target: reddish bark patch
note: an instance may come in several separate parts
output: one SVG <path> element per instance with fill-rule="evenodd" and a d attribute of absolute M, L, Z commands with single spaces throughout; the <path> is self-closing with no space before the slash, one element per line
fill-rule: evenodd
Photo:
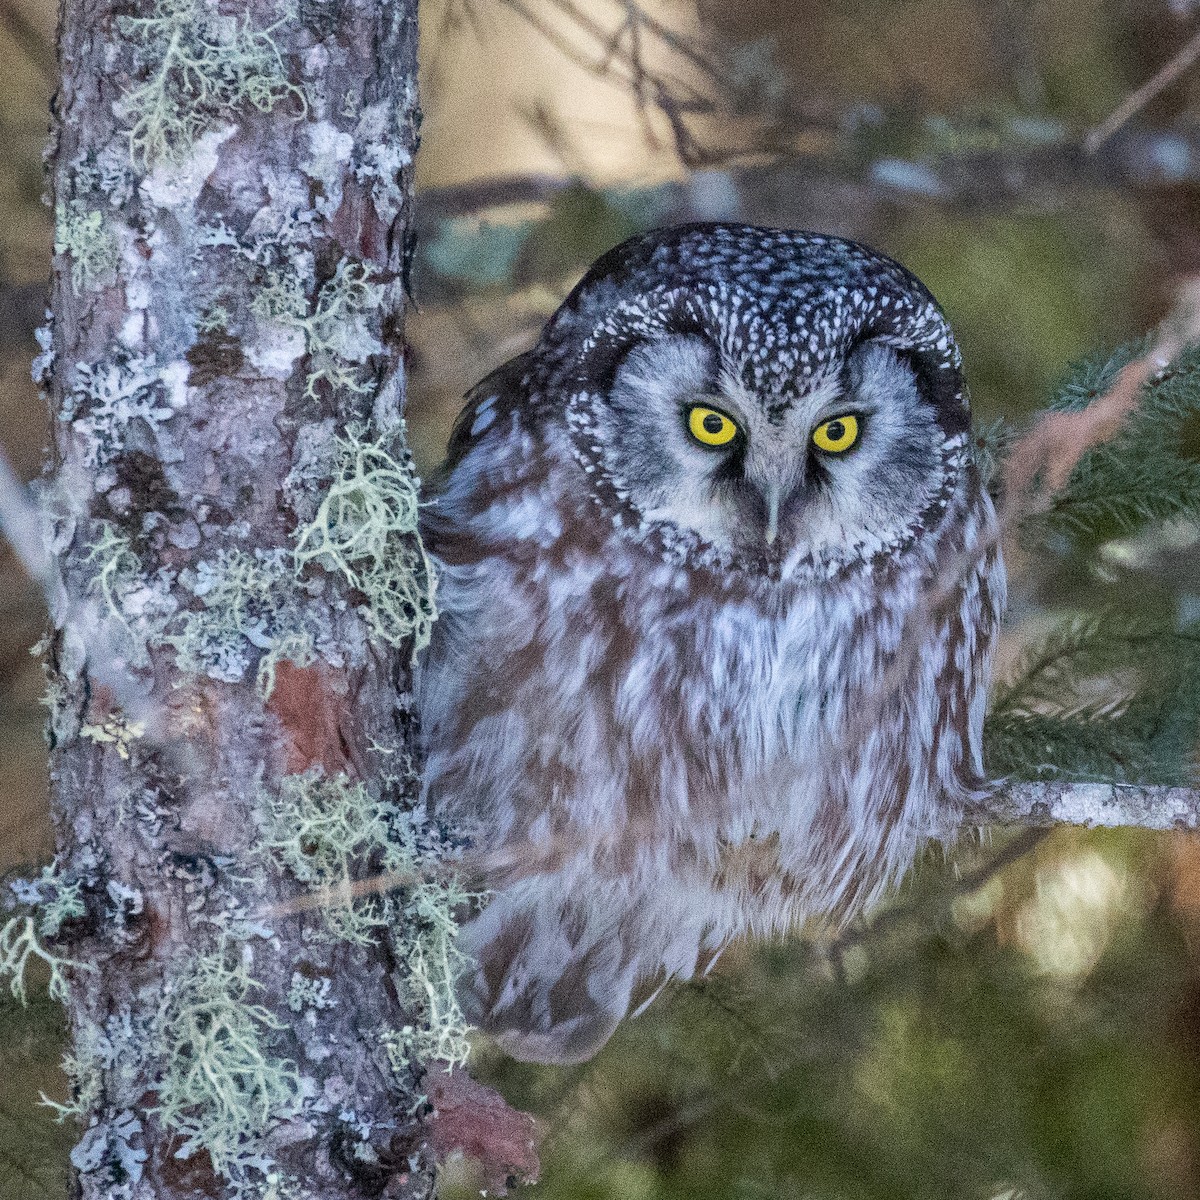
<path fill-rule="evenodd" d="M 181 1137 L 171 1135 L 166 1138 L 161 1154 L 156 1163 L 155 1175 L 174 1195 L 189 1196 L 203 1195 L 217 1200 L 225 1194 L 225 1185 L 213 1169 L 211 1158 L 206 1150 L 199 1150 L 185 1159 L 178 1158 L 176 1152 L 184 1143 Z"/>
<path fill-rule="evenodd" d="M 334 670 L 323 664 L 302 668 L 283 660 L 276 668 L 275 686 L 266 707 L 279 721 L 283 730 L 287 774 L 298 774 L 320 765 L 330 778 L 340 773 L 358 774 L 347 739 L 342 732 L 342 718 L 347 712 L 349 690 L 344 672 Z"/>
<path fill-rule="evenodd" d="M 507 1195 L 507 1188 L 520 1183 L 536 1183 L 540 1169 L 533 1117 L 510 1107 L 499 1093 L 479 1083 L 460 1070 L 448 1072 L 436 1067 L 426 1073 L 423 1081 L 432 1109 L 425 1121 L 438 1162 L 457 1152 L 478 1162 L 484 1173 L 489 1194 Z"/>

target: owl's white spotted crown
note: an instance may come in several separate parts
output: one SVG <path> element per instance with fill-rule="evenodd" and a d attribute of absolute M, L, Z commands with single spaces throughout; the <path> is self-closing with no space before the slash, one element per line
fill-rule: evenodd
<path fill-rule="evenodd" d="M 859 243 L 827 235 L 735 225 L 683 225 L 627 241 L 598 259 L 547 325 L 540 344 L 561 362 L 567 345 L 577 346 L 580 361 L 607 355 L 639 338 L 692 329 L 710 338 L 730 361 L 740 363 L 743 383 L 759 393 L 769 389 L 784 402 L 809 380 L 839 369 L 854 345 L 871 338 L 919 358 L 947 418 L 966 411 L 958 346 L 936 301 L 916 276 L 891 259 Z"/>

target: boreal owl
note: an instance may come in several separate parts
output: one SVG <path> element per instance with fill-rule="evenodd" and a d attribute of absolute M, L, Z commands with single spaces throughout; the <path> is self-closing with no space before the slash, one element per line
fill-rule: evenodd
<path fill-rule="evenodd" d="M 973 462 L 959 351 L 936 301 L 907 269 L 865 246 L 830 236 L 727 224 L 691 224 L 637 236 L 598 259 L 551 319 L 534 348 L 500 368 L 468 395 L 420 527 L 437 568 L 439 617 L 420 671 L 419 698 L 430 807 L 463 833 L 488 900 L 461 933 L 471 964 L 459 988 L 466 1013 L 519 1059 L 565 1063 L 591 1057 L 627 1013 L 669 980 L 704 970 L 731 939 L 780 933 L 815 915 L 842 921 L 868 904 L 911 863 L 924 838 L 945 834 L 982 783 L 981 736 L 990 660 L 1006 589 L 993 509 Z"/>

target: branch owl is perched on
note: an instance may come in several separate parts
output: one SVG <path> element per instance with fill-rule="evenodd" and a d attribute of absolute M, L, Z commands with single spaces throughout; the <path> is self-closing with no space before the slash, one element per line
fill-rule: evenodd
<path fill-rule="evenodd" d="M 600 258 L 550 321 L 536 346 L 478 385 L 458 421 L 421 530 L 439 566 L 439 610 L 419 689 L 430 804 L 469 836 L 490 901 L 462 932 L 475 965 L 460 987 L 467 1014 L 518 1058 L 563 1063 L 592 1056 L 627 1012 L 670 977 L 689 978 L 736 936 L 776 934 L 815 914 L 843 919 L 870 902 L 909 865 L 924 838 L 947 830 L 981 782 L 981 733 L 991 654 L 1006 589 L 991 507 L 970 456 L 968 411 L 954 338 L 932 296 L 910 272 L 867 247 L 832 237 L 735 225 L 685 225 L 634 238 Z"/>

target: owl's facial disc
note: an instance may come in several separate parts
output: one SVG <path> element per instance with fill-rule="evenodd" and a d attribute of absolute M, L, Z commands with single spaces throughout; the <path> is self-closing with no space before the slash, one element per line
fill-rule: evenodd
<path fill-rule="evenodd" d="M 648 519 L 689 530 L 715 546 L 751 559 L 843 556 L 854 549 L 893 544 L 914 524 L 943 483 L 945 434 L 910 365 L 891 348 L 869 340 L 851 353 L 843 368 L 785 396 L 752 394 L 708 339 L 698 336 L 670 336 L 636 345 L 616 372 L 604 411 L 594 415 L 605 457 L 622 494 Z"/>

